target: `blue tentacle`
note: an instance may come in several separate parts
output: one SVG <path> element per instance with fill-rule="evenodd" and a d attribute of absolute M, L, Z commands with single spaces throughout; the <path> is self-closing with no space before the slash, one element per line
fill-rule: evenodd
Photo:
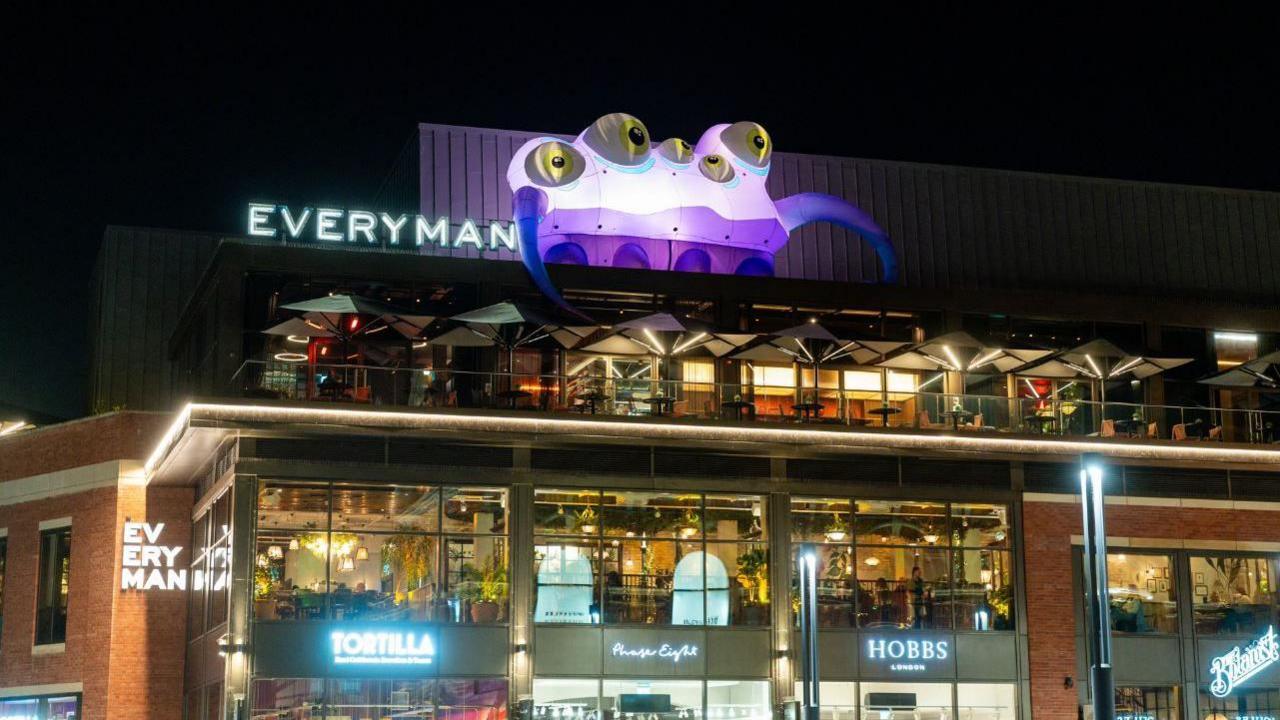
<path fill-rule="evenodd" d="M 518 228 L 520 255 L 536 287 L 557 306 L 574 315 L 590 322 L 590 318 L 567 302 L 551 281 L 545 264 L 540 254 L 538 244 L 538 227 L 545 213 L 547 205 L 547 198 L 544 192 L 537 188 L 529 186 L 525 186 L 516 190 L 513 196 L 513 218 Z"/>
<path fill-rule="evenodd" d="M 872 246 L 879 258 L 882 270 L 883 282 L 889 284 L 897 283 L 899 274 L 897 255 L 885 231 L 876 224 L 869 214 L 841 198 L 819 193 L 802 193 L 778 200 L 775 205 L 781 221 L 787 231 L 815 222 L 829 222 L 856 233 Z"/>

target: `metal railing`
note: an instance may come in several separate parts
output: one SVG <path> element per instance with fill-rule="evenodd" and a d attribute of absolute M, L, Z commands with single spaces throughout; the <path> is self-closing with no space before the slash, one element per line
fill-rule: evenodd
<path fill-rule="evenodd" d="M 654 379 L 646 377 L 512 373 L 257 361 L 245 361 L 232 379 L 246 397 L 322 401 L 404 407 L 495 408 L 597 415 L 650 416 L 686 421 L 709 420 L 740 422 L 802 423 L 974 433 L 1012 433 L 1032 435 L 1251 444 L 1280 444 L 1280 412 L 1259 410 L 943 393 L 843 389 Z"/>

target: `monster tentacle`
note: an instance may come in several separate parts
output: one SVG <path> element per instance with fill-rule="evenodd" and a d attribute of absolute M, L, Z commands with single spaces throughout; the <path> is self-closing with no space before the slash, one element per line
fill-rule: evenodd
<path fill-rule="evenodd" d="M 866 212 L 840 198 L 820 193 L 802 193 L 778 200 L 775 205 L 781 222 L 788 232 L 803 225 L 815 222 L 828 222 L 855 232 L 871 245 L 878 255 L 882 267 L 883 281 L 890 284 L 898 282 L 898 262 L 896 253 L 887 235 Z"/>
<path fill-rule="evenodd" d="M 513 219 L 518 228 L 520 252 L 523 263 L 526 267 L 536 287 L 557 306 L 574 315 L 590 321 L 590 318 L 567 302 L 552 282 L 540 253 L 538 243 L 538 226 L 545 214 L 547 206 L 547 196 L 542 190 L 528 185 L 516 190 L 513 196 Z"/>

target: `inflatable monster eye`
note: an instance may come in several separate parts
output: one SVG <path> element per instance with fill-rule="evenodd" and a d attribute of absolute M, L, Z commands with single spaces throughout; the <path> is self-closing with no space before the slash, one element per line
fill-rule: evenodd
<path fill-rule="evenodd" d="M 769 163 L 772 150 L 772 143 L 770 137 L 763 127 L 756 123 L 748 121 L 734 123 L 722 131 L 721 139 L 727 148 L 740 160 L 757 168 L 766 167 Z"/>
<path fill-rule="evenodd" d="M 671 138 L 662 142 L 657 148 L 657 152 L 660 156 L 673 163 L 682 165 L 690 163 L 692 159 L 693 148 L 684 140 L 677 138 Z"/>
<path fill-rule="evenodd" d="M 525 158 L 525 171 L 534 184 L 546 187 L 557 187 L 569 184 L 578 179 L 585 170 L 585 160 L 577 150 L 568 144 L 557 141 L 549 141 L 538 146 Z"/>
<path fill-rule="evenodd" d="M 584 142 L 596 153 L 608 162 L 624 166 L 635 166 L 643 164 L 650 156 L 650 136 L 644 125 L 637 119 L 624 113 L 613 113 L 597 120 L 584 134 Z"/>
<path fill-rule="evenodd" d="M 723 156 L 712 154 L 703 157 L 699 164 L 699 168 L 704 176 L 715 182 L 722 183 L 726 183 L 734 179 L 734 171 L 731 165 Z"/>

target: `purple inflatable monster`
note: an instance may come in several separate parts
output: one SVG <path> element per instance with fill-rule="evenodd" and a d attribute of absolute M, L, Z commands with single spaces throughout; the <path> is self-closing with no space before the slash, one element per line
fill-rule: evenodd
<path fill-rule="evenodd" d="M 560 306 L 572 310 L 548 278 L 545 262 L 762 276 L 772 276 L 774 254 L 787 243 L 789 231 L 811 222 L 829 222 L 856 232 L 877 250 L 884 283 L 897 281 L 897 258 L 888 237 L 867 214 L 840 198 L 817 193 L 804 193 L 773 201 L 766 188 L 773 143 L 763 127 L 751 121 L 716 125 L 707 130 L 693 147 L 677 137 L 653 145 L 646 127 L 636 118 L 619 112 L 601 117 L 571 143 L 546 136 L 528 141 L 515 153 L 507 171 L 519 233 L 522 259 L 539 289 Z"/>

